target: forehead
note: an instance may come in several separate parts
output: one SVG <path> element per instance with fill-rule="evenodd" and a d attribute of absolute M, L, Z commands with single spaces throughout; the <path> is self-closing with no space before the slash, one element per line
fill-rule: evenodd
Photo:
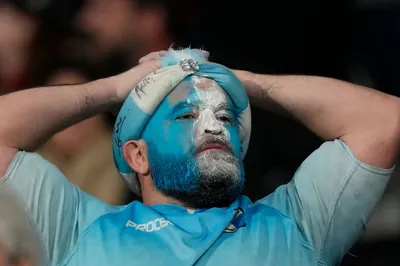
<path fill-rule="evenodd" d="M 173 91 L 169 95 L 166 99 L 170 107 L 174 107 L 177 103 L 185 102 L 196 105 L 197 104 L 205 106 L 217 106 L 223 103 L 228 105 L 232 104 L 231 100 L 223 89 L 218 83 L 211 79 L 207 78 L 194 76 L 191 76 L 186 79 L 177 85 Z"/>

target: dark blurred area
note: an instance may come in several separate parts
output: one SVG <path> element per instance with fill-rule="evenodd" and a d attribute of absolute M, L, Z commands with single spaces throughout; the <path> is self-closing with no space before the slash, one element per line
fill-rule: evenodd
<path fill-rule="evenodd" d="M 323 1 L 311 0 L 249 1 L 234 1 L 132 0 L 27 0 L 14 1 L 0 0 L 0 95 L 34 86 L 80 83 L 116 74 L 133 67 L 139 58 L 152 51 L 183 46 L 198 47 L 210 51 L 212 60 L 233 68 L 271 74 L 301 74 L 331 77 L 371 87 L 400 97 L 400 0 L 349 0 Z M 58 166 L 71 181 L 86 191 L 111 204 L 122 204 L 136 198 L 127 191 L 118 176 L 113 163 L 111 148 L 111 137 L 114 117 L 109 113 L 82 122 L 57 134 L 39 150 L 43 156 Z M 245 161 L 247 172 L 247 185 L 245 194 L 255 200 L 272 192 L 276 187 L 289 181 L 297 168 L 306 157 L 323 142 L 299 123 L 253 108 L 253 132 L 248 154 Z M 400 246 L 400 173 L 397 169 L 381 202 L 370 221 L 364 234 L 345 258 L 342 265 L 400 265 L 400 255 L 396 252 Z"/>

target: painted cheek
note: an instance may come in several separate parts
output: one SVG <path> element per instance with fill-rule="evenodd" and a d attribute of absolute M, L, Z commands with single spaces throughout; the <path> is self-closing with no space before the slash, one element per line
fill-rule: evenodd
<path fill-rule="evenodd" d="M 170 111 L 170 108 L 164 103 L 162 103 L 156 113 L 151 119 L 145 129 L 142 136 L 145 140 L 152 143 L 159 153 L 167 155 L 173 155 L 180 156 L 188 152 L 192 146 L 192 134 L 193 122 L 191 121 L 179 122 L 170 120 L 165 118 Z"/>
<path fill-rule="evenodd" d="M 188 153 L 193 147 L 193 141 L 192 143 L 193 135 L 192 136 L 193 128 L 193 121 L 185 121 L 181 122 L 176 122 L 172 123 L 168 130 L 169 132 L 169 138 L 167 141 L 169 148 L 170 146 L 170 151 L 178 155 L 180 155 Z"/>
<path fill-rule="evenodd" d="M 152 142 L 154 146 L 160 154 L 163 154 L 169 156 L 181 156 L 189 152 L 193 145 L 192 142 L 192 136 L 191 134 L 193 125 L 189 122 L 179 123 L 175 123 L 167 120 L 162 122 L 163 127 L 162 129 L 158 126 L 153 127 L 150 133 L 146 133 L 146 140 Z"/>
<path fill-rule="evenodd" d="M 226 126 L 227 131 L 230 136 L 230 142 L 234 150 L 235 155 L 237 158 L 241 158 L 241 144 L 239 131 L 238 127 L 230 126 Z"/>

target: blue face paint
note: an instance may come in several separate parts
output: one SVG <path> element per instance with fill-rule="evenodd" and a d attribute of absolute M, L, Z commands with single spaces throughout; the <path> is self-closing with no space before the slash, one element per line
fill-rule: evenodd
<path fill-rule="evenodd" d="M 161 103 L 146 126 L 142 136 L 147 142 L 155 145 L 160 155 L 177 156 L 188 155 L 192 155 L 199 139 L 206 137 L 208 130 L 222 130 L 221 135 L 232 145 L 234 154 L 237 158 L 241 158 L 241 146 L 237 116 L 234 110 L 232 102 L 222 89 L 217 87 L 216 83 L 205 83 L 212 88 L 199 88 L 199 82 L 193 82 L 193 76 L 178 85 L 172 93 L 165 99 Z M 200 80 L 207 80 L 203 78 Z"/>
<path fill-rule="evenodd" d="M 157 188 L 162 191 L 192 193 L 199 188 L 201 181 L 197 163 L 199 154 L 195 152 L 204 141 L 214 138 L 227 143 L 231 153 L 239 162 L 241 175 L 240 190 L 243 185 L 244 173 L 241 161 L 241 145 L 237 115 L 234 110 L 233 104 L 225 92 L 214 81 L 204 78 L 190 77 L 181 82 L 159 106 L 145 128 L 142 137 L 148 143 L 148 154 L 152 171 L 153 180 Z M 220 151 L 204 151 L 208 152 L 222 152 Z"/>

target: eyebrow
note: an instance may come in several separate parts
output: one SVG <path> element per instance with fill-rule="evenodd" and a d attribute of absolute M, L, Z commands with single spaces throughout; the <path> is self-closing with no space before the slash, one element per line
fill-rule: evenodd
<path fill-rule="evenodd" d="M 199 105 L 198 101 L 194 101 L 190 103 L 186 102 L 187 101 L 183 101 L 179 103 L 174 106 L 171 113 L 175 113 L 182 109 L 187 108 L 193 108 L 199 106 Z"/>
<path fill-rule="evenodd" d="M 224 102 L 222 103 L 221 103 L 216 107 L 215 111 L 219 111 L 224 110 L 232 111 L 232 109 L 230 105 L 228 103 Z"/>
<path fill-rule="evenodd" d="M 198 101 L 192 101 L 189 103 L 185 101 L 182 101 L 174 106 L 171 112 L 172 114 L 177 112 L 182 109 L 187 108 L 195 108 L 202 104 Z M 219 104 L 215 109 L 216 113 L 218 111 L 224 110 L 231 111 L 233 112 L 234 111 L 231 105 L 225 102 L 223 102 Z"/>

